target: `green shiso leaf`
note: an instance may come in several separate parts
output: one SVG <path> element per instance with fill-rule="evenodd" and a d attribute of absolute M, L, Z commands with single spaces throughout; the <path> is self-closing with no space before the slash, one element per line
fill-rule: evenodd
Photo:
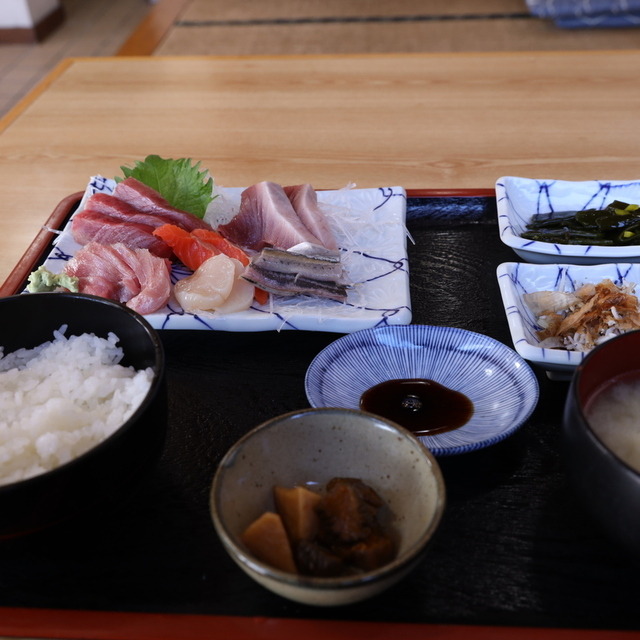
<path fill-rule="evenodd" d="M 135 167 L 120 166 L 125 178 L 115 177 L 116 183 L 131 176 L 160 193 L 172 206 L 191 213 L 199 218 L 203 218 L 207 207 L 214 198 L 213 193 L 213 179 L 207 176 L 208 172 L 200 169 L 201 162 L 192 165 L 192 158 L 170 159 L 164 159 L 157 155 L 149 155 L 142 161 L 135 161 Z"/>

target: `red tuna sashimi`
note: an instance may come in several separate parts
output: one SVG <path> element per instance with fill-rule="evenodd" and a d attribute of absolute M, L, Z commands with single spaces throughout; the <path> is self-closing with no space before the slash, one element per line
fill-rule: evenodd
<path fill-rule="evenodd" d="M 299 243 L 308 242 L 316 245 L 321 244 L 320 240 L 309 231 L 299 218 L 281 186 L 271 182 L 261 182 L 246 189 L 242 192 L 239 212 L 228 224 L 220 225 L 217 230 L 227 239 L 245 249 L 259 251 L 266 246 L 271 246 L 285 250 Z"/>
<path fill-rule="evenodd" d="M 169 299 L 171 287 L 170 274 L 170 264 L 166 259 L 155 256 L 146 249 L 132 249 L 120 243 L 109 245 L 92 242 L 84 246 L 65 266 L 63 271 L 69 275 L 78 277 L 80 292 L 112 299 L 125 304 L 139 313 L 148 314 L 165 306 Z"/>
<path fill-rule="evenodd" d="M 249 265 L 250 260 L 249 256 L 239 247 L 226 239 L 219 233 L 213 230 L 195 229 L 191 235 L 197 237 L 218 249 L 222 253 L 223 253 L 229 257 L 237 259 L 245 266 Z"/>
<path fill-rule="evenodd" d="M 189 231 L 198 228 L 211 229 L 210 225 L 191 213 L 175 208 L 155 190 L 132 177 L 128 177 L 117 184 L 114 191 L 114 196 L 129 204 L 140 211 L 163 216 L 169 222 Z"/>
<path fill-rule="evenodd" d="M 171 266 L 169 261 L 158 257 L 143 249 L 131 249 L 122 244 L 118 244 L 113 247 L 119 254 L 124 262 L 135 272 L 140 284 L 140 292 L 126 302 L 127 306 L 143 315 L 151 313 L 166 306 L 169 300 L 171 292 Z"/>
<path fill-rule="evenodd" d="M 169 220 L 158 215 L 142 212 L 136 209 L 129 204 L 111 195 L 103 193 L 96 193 L 87 200 L 83 211 L 89 211 L 109 216 L 115 219 L 123 221 L 144 224 L 155 228 L 167 223 Z"/>
<path fill-rule="evenodd" d="M 154 234 L 165 242 L 170 247 L 177 258 L 190 269 L 194 271 L 207 259 L 221 253 L 217 248 L 177 226 L 170 224 L 166 224 L 154 230 Z"/>
<path fill-rule="evenodd" d="M 114 244 L 120 242 L 132 248 L 144 248 L 161 258 L 170 258 L 172 254 L 171 248 L 160 238 L 153 235 L 154 228 L 148 225 L 132 222 L 121 221 L 106 215 L 91 211 L 82 211 L 73 216 L 72 233 L 76 242 L 82 245 L 86 245 L 90 242 L 97 242 L 103 244 Z"/>
<path fill-rule="evenodd" d="M 325 215 L 320 208 L 318 204 L 317 193 L 310 183 L 283 188 L 293 207 L 301 220 L 311 233 L 317 237 L 325 248 L 332 250 L 337 250 L 338 246 L 334 235 L 329 225 Z"/>

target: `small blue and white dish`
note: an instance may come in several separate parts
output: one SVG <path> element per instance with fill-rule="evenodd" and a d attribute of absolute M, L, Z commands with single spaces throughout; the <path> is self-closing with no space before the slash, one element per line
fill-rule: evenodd
<path fill-rule="evenodd" d="M 558 244 L 530 240 L 520 237 L 535 214 L 568 211 L 577 211 L 593 208 L 604 208 L 614 200 L 620 200 L 632 204 L 640 204 L 640 180 L 630 181 L 597 180 L 577 182 L 573 181 L 533 179 L 506 176 L 498 179 L 495 187 L 500 238 L 508 246 L 512 248 L 519 257 L 526 261 L 536 263 L 597 264 L 623 262 L 640 262 L 640 245 L 616 246 L 579 245 Z"/>
<path fill-rule="evenodd" d="M 542 348 L 536 332 L 540 330 L 535 316 L 523 300 L 523 294 L 539 291 L 563 291 L 571 293 L 587 282 L 596 284 L 607 278 L 619 286 L 623 283 L 640 283 L 640 265 L 632 263 L 591 265 L 504 263 L 497 267 L 497 277 L 514 347 L 524 359 L 544 369 L 550 379 L 569 380 L 577 367 L 590 351 L 570 351 L 562 349 Z"/>
<path fill-rule="evenodd" d="M 336 407 L 359 409 L 361 395 L 372 387 L 388 380 L 399 379 L 428 379 L 467 396 L 474 406 L 474 412 L 467 423 L 456 429 L 432 435 L 418 435 L 419 440 L 436 456 L 452 455 L 478 450 L 503 440 L 524 424 L 535 408 L 539 395 L 538 381 L 530 367 L 515 351 L 498 341 L 484 335 L 457 328 L 422 325 L 395 325 L 362 330 L 342 337 L 330 344 L 314 358 L 306 373 L 305 386 L 307 397 L 312 407 Z"/>

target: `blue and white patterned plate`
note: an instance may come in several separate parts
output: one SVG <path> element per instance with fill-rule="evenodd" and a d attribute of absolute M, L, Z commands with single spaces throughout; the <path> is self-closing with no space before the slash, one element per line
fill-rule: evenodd
<path fill-rule="evenodd" d="M 623 282 L 640 284 L 640 264 L 631 263 L 587 265 L 548 264 L 504 263 L 497 268 L 497 277 L 513 343 L 516 350 L 524 359 L 537 365 L 546 370 L 551 378 L 566 379 L 571 377 L 576 367 L 586 356 L 588 352 L 543 348 L 539 346 L 540 341 L 536 333 L 540 328 L 537 324 L 535 316 L 523 300 L 523 294 L 539 291 L 562 291 L 573 292 L 585 283 L 597 284 L 605 279 L 609 279 L 619 286 Z"/>
<path fill-rule="evenodd" d="M 597 264 L 623 262 L 640 262 L 640 246 L 625 246 L 607 247 L 592 245 L 571 245 L 532 241 L 520 237 L 533 215 L 540 213 L 575 211 L 591 208 L 602 208 L 615 199 L 640 205 L 640 181 L 617 181 L 605 180 L 577 182 L 557 180 L 540 180 L 515 177 L 500 177 L 495 184 L 500 239 L 525 261 L 538 263 Z"/>
<path fill-rule="evenodd" d="M 173 297 L 165 308 L 145 317 L 155 329 L 193 329 L 235 331 L 304 330 L 346 333 L 379 325 L 394 324 L 408 324 L 411 320 L 411 309 L 405 221 L 406 211 L 406 191 L 400 187 L 357 189 L 349 187 L 334 191 L 318 191 L 318 200 L 330 223 L 342 252 L 342 261 L 348 276 L 355 285 L 349 292 L 346 303 L 301 296 L 270 296 L 270 301 L 262 307 L 256 303 L 246 311 L 225 315 L 185 313 Z M 209 207 L 205 219 L 214 224 L 227 221 L 238 211 L 242 188 L 216 188 L 216 198 Z M 80 247 L 73 239 L 69 223 L 58 238 L 55 247 L 45 261 L 45 267 L 57 274 Z M 115 181 L 97 176 L 91 179 L 78 210 L 82 209 L 87 198 L 96 192 L 113 193 Z M 192 272 L 180 264 L 174 264 L 172 270 L 173 283 Z"/>
<path fill-rule="evenodd" d="M 430 436 L 420 436 L 420 440 L 436 455 L 452 455 L 480 449 L 499 442 L 516 431 L 529 417 L 537 404 L 539 393 L 537 378 L 525 361 L 514 351 L 500 342 L 484 335 L 456 328 L 424 325 L 382 327 L 355 332 L 333 342 L 315 357 L 306 373 L 305 386 L 307 397 L 312 407 L 338 407 L 358 409 L 360 398 L 366 390 L 386 380 L 413 378 L 430 379 L 467 396 L 474 403 L 474 412 L 469 422 L 458 429 Z"/>

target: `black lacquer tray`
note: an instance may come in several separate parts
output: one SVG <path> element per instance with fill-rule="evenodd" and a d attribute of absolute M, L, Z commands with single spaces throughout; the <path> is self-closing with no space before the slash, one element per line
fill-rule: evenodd
<path fill-rule="evenodd" d="M 423 563 L 401 583 L 372 600 L 342 608 L 320 609 L 289 602 L 260 587 L 235 566 L 216 537 L 208 512 L 208 495 L 215 468 L 226 450 L 249 429 L 276 415 L 309 406 L 304 389 L 304 373 L 315 355 L 339 334 L 302 332 L 228 333 L 205 331 L 163 331 L 169 394 L 169 435 L 163 458 L 143 486 L 114 511 L 103 512 L 97 504 L 81 518 L 40 534 L 0 543 L 0 634 L 18 633 L 24 610 L 33 612 L 40 625 L 28 628 L 45 636 L 54 611 L 249 617 L 253 619 L 360 621 L 379 623 L 418 623 L 428 625 L 471 625 L 640 630 L 638 570 L 623 553 L 610 543 L 577 504 L 565 477 L 559 443 L 562 411 L 568 386 L 537 371 L 541 399 L 531 419 L 509 439 L 483 450 L 439 459 L 447 487 L 448 503 L 443 522 Z M 518 259 L 498 238 L 495 199 L 486 192 L 424 192 L 409 192 L 407 226 L 415 244 L 408 245 L 414 323 L 452 326 L 483 333 L 512 346 L 495 273 L 499 263 Z M 65 628 L 69 637 L 81 637 L 71 612 Z M 25 275 L 16 271 L 4 286 L 19 289 Z M 147 637 L 143 632 L 111 633 L 103 637 Z M 21 268 L 29 270 L 37 260 L 35 248 Z M 73 197 L 63 207 L 73 210 Z"/>

